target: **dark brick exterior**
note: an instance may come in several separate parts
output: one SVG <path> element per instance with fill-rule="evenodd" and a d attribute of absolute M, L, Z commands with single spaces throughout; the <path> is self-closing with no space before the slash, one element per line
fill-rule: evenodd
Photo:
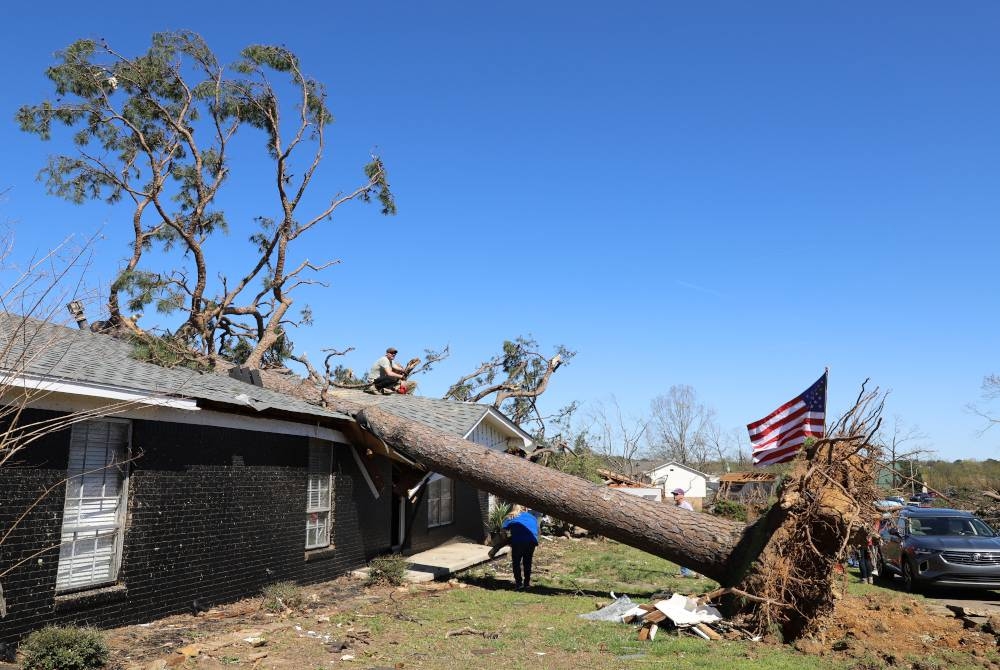
<path fill-rule="evenodd" d="M 56 597 L 55 583 L 64 494 L 64 478 L 70 433 L 64 430 L 30 446 L 16 465 L 5 467 L 0 485 L 0 533 L 4 533 L 47 487 L 56 487 L 36 505 L 0 547 L 0 573 L 38 551 L 43 553 L 21 564 L 1 580 L 9 614 L 0 624 L 0 641 L 10 641 L 43 624 L 71 622 L 107 626 L 154 619 L 172 613 L 189 611 L 195 599 L 211 605 L 257 594 L 265 584 L 289 579 L 303 583 L 327 580 L 364 565 L 366 558 L 389 550 L 389 497 L 375 498 L 362 477 L 348 446 L 336 445 L 334 464 L 334 516 L 331 548 L 304 551 L 308 438 L 201 426 L 135 420 L 132 435 L 133 460 L 128 486 L 128 515 L 121 568 L 116 586 Z M 52 414 L 33 412 L 24 418 L 27 422 Z"/>
<path fill-rule="evenodd" d="M 194 600 L 210 605 L 255 595 L 267 584 L 288 579 L 304 584 L 329 580 L 361 566 L 373 556 L 389 552 L 392 496 L 387 483 L 381 496 L 375 499 L 347 445 L 335 445 L 331 547 L 304 551 L 308 438 L 196 425 L 134 420 L 124 550 L 116 585 L 57 597 L 55 587 L 64 499 L 70 430 L 53 433 L 22 451 L 16 463 L 4 466 L 0 480 L 0 538 L 23 512 L 35 504 L 0 547 L 0 574 L 21 563 L 0 580 L 9 614 L 0 623 L 0 642 L 11 641 L 44 624 L 77 623 L 106 627 L 151 620 L 191 609 Z M 455 523 L 428 530 L 426 503 L 421 501 L 415 515 L 410 504 L 406 515 L 415 519 L 407 552 L 421 551 L 456 536 L 481 541 L 486 513 L 486 495 L 462 483 L 455 482 Z M 382 458 L 377 465 L 385 483 L 391 481 L 391 464 Z M 58 415 L 34 410 L 24 415 L 24 423 Z"/>
<path fill-rule="evenodd" d="M 408 505 L 408 512 L 413 518 L 410 543 L 407 548 L 409 552 L 417 552 L 429 549 L 457 536 L 479 543 L 485 539 L 485 525 L 488 514 L 488 495 L 463 482 L 455 480 L 453 494 L 454 512 L 454 521 L 450 524 L 428 528 L 427 523 L 428 516 L 426 499 L 421 499 L 414 516 L 412 508 Z"/>

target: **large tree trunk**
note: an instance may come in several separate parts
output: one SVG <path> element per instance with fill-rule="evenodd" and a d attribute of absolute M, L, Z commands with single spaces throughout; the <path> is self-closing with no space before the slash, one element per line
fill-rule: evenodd
<path fill-rule="evenodd" d="M 403 419 L 374 407 L 335 398 L 331 407 L 355 417 L 362 430 L 382 440 L 386 445 L 433 470 L 609 537 L 696 570 L 718 581 L 732 596 L 728 611 L 744 616 L 747 625 L 764 634 L 778 633 L 786 642 L 814 632 L 833 608 L 832 586 L 836 567 L 856 530 L 870 524 L 877 493 L 873 477 L 881 451 L 868 443 L 878 426 L 877 390 L 860 400 L 832 430 L 838 434 L 807 447 L 785 480 L 780 498 L 761 519 L 749 526 L 630 496 L 510 455 L 497 452 L 410 420 Z"/>
<path fill-rule="evenodd" d="M 759 536 L 754 526 L 748 530 L 743 524 L 639 498 L 533 463 L 528 460 L 486 448 L 419 423 L 404 420 L 374 407 L 368 407 L 356 415 L 359 423 L 395 450 L 423 464 L 431 470 L 470 483 L 478 488 L 532 508 L 693 569 L 725 585 L 738 583 L 760 547 L 748 539 Z"/>

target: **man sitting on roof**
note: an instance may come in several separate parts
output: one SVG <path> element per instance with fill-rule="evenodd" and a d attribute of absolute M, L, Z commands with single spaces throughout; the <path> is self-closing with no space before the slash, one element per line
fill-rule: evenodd
<path fill-rule="evenodd" d="M 408 381 L 407 377 L 420 359 L 415 359 L 405 368 L 394 362 L 398 350 L 393 347 L 388 347 L 385 355 L 376 360 L 369 373 L 367 379 L 368 385 L 364 390 L 369 393 L 382 394 L 400 393 L 405 394 L 412 394 L 416 387 L 416 382 Z"/>

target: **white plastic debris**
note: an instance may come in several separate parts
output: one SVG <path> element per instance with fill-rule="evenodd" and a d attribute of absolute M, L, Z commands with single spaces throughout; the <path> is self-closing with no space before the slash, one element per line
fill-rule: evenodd
<path fill-rule="evenodd" d="M 660 601 L 655 604 L 656 609 L 663 613 L 678 627 L 687 626 L 692 626 L 699 623 L 711 624 L 723 620 L 720 612 L 715 608 L 709 605 L 700 605 L 696 598 L 690 598 L 681 594 L 676 593 L 668 600 Z"/>
<path fill-rule="evenodd" d="M 624 616 L 636 608 L 635 604 L 631 600 L 626 594 L 616 598 L 613 602 L 601 609 L 588 613 L 579 615 L 580 618 L 591 620 L 621 622 Z"/>

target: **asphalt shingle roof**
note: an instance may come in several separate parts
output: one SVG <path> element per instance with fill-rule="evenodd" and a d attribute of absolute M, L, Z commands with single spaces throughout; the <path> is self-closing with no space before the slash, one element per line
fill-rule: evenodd
<path fill-rule="evenodd" d="M 166 396 L 206 400 L 218 403 L 251 408 L 259 412 L 270 410 L 326 418 L 350 419 L 345 415 L 329 411 L 293 397 L 214 373 L 202 373 L 182 368 L 166 368 L 132 359 L 132 345 L 116 338 L 0 312 L 0 369 L 44 377 L 51 380 L 108 386 Z"/>
<path fill-rule="evenodd" d="M 413 420 L 460 437 L 465 437 L 483 418 L 489 412 L 489 406 L 477 404 L 410 395 L 393 394 L 389 395 L 375 395 L 348 389 L 332 389 L 330 395 L 362 405 L 373 405 L 382 410 L 401 418 Z"/>

